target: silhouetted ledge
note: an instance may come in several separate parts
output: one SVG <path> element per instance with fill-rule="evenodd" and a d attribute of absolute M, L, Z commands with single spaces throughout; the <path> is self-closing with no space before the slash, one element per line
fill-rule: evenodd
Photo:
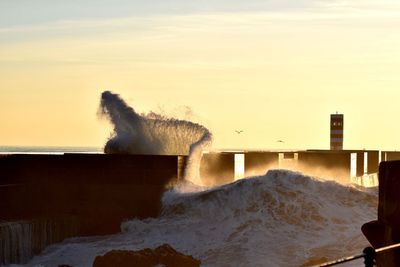
<path fill-rule="evenodd" d="M 138 267 L 147 267 L 160 266 L 158 265 L 169 267 L 199 267 L 201 262 L 191 256 L 183 254 L 177 251 L 167 244 L 163 244 L 165 245 L 160 246 L 153 250 L 148 248 L 138 251 L 134 251 L 114 250 L 109 252 L 102 256 L 97 256 L 93 263 L 93 267 L 112 267 L 116 266 L 121 267 L 129 267 L 133 266 Z"/>
<path fill-rule="evenodd" d="M 378 216 L 378 220 L 367 223 L 362 226 L 362 231 L 374 248 L 378 248 L 394 244 L 400 242 L 400 173 L 400 161 L 391 161 L 389 162 L 381 162 L 379 169 L 379 195 Z M 400 249 L 395 249 L 384 253 L 379 253 L 377 256 L 377 265 L 387 267 L 400 266 Z"/>

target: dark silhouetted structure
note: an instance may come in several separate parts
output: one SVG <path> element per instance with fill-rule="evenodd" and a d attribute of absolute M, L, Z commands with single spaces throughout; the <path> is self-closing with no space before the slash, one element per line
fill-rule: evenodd
<path fill-rule="evenodd" d="M 379 169 L 379 195 L 378 216 L 378 220 L 367 223 L 362 226 L 362 231 L 372 245 L 375 249 L 394 244 L 400 242 L 400 196 L 399 192 L 400 188 L 400 161 L 391 161 L 389 162 L 381 162 Z M 377 265 L 388 267 L 400 266 L 400 249 L 398 248 L 377 255 Z"/>
<path fill-rule="evenodd" d="M 10 155 L 0 157 L 0 220 L 26 219 L 40 217 L 51 217 L 67 215 L 72 215 L 80 218 L 81 234 L 103 234 L 119 231 L 119 226 L 122 219 L 132 217 L 146 217 L 157 216 L 161 206 L 160 198 L 167 184 L 178 177 L 178 156 L 128 155 L 84 154 L 44 155 L 26 155 Z"/>
<path fill-rule="evenodd" d="M 21 251 L 2 253 L 22 240 L 26 242 L 35 244 L 32 253 L 36 253 L 46 245 L 56 242 L 73 235 L 98 235 L 115 233 L 120 231 L 120 224 L 124 219 L 154 217 L 158 215 L 161 209 L 161 197 L 167 186 L 177 180 L 183 171 L 185 159 L 179 156 L 83 154 L 45 155 L 23 155 L 0 155 L 0 264 L 21 261 Z M 11 234 L 24 226 L 32 236 L 32 241 L 26 240 L 22 234 Z M 8 236 L 20 236 L 18 240 L 10 240 L 4 243 Z M 54 237 L 42 239 L 43 234 Z M 27 255 L 32 252 L 26 251 Z"/>

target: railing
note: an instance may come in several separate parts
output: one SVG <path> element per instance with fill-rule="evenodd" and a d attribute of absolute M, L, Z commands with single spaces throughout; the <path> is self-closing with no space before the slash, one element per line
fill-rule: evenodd
<path fill-rule="evenodd" d="M 400 243 L 399 243 L 387 246 L 377 249 L 371 248 L 373 247 L 368 247 L 364 249 L 362 254 L 351 256 L 324 263 L 324 264 L 319 265 L 315 265 L 311 267 L 324 267 L 338 265 L 347 262 L 353 261 L 359 259 L 364 258 L 364 261 L 365 267 L 371 267 L 376 266 L 375 259 L 376 261 L 376 255 L 379 253 L 394 249 L 400 247 Z"/>

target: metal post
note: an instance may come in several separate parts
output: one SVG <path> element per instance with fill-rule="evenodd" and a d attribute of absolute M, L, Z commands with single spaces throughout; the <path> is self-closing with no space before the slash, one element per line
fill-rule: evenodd
<path fill-rule="evenodd" d="M 363 251 L 364 255 L 364 261 L 365 267 L 372 267 L 376 266 L 375 263 L 376 253 L 374 248 L 370 247 L 366 247 Z"/>

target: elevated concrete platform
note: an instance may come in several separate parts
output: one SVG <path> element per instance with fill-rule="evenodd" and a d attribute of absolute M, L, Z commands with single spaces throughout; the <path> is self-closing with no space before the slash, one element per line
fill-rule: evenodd
<path fill-rule="evenodd" d="M 201 177 L 211 185 L 217 185 L 232 182 L 239 176 L 246 177 L 265 174 L 269 169 L 286 169 L 303 172 L 308 175 L 320 177 L 331 178 L 346 183 L 350 182 L 356 178 L 360 179 L 369 175 L 374 175 L 378 172 L 379 160 L 379 151 L 375 150 L 303 150 L 301 151 L 234 151 L 214 153 L 207 153 L 203 155 L 200 172 Z M 235 155 L 240 155 L 245 159 L 242 163 L 235 160 Z M 235 169 L 245 169 L 242 175 L 235 174 Z M 238 168 L 238 164 L 244 165 Z"/>

